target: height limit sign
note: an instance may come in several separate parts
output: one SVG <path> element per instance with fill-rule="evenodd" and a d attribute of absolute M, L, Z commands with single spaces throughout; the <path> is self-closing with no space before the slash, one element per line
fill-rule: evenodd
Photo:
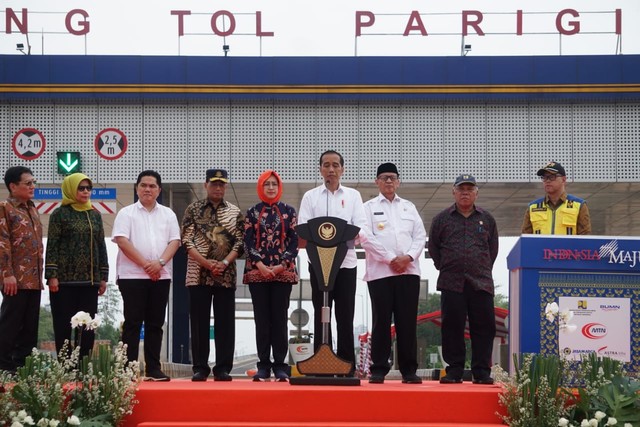
<path fill-rule="evenodd" d="M 95 145 L 95 151 L 103 158 L 107 160 L 115 160 L 123 156 L 127 149 L 127 139 L 124 133 L 120 130 L 116 128 L 106 128 L 97 134 L 94 145 Z"/>
<path fill-rule="evenodd" d="M 15 154 L 20 158 L 26 160 L 34 160 L 41 156 L 45 149 L 46 144 L 44 136 L 39 130 L 32 128 L 24 128 L 15 133 L 12 139 L 12 148 Z"/>

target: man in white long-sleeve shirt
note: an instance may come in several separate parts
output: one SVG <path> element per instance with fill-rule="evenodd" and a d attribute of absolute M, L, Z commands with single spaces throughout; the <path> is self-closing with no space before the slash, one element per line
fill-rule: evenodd
<path fill-rule="evenodd" d="M 366 273 L 363 280 L 367 281 L 372 303 L 373 324 L 372 333 L 372 361 L 370 383 L 382 383 L 390 368 L 389 361 L 391 346 L 390 328 L 393 315 L 397 339 L 398 361 L 403 383 L 418 384 L 423 381 L 416 374 L 417 367 L 416 340 L 416 319 L 419 295 L 420 275 L 419 257 L 423 255 L 427 233 L 414 203 L 397 196 L 396 191 L 400 184 L 397 167 L 392 163 L 385 163 L 378 166 L 376 182 L 380 192 L 377 197 L 366 202 L 364 207 L 367 218 L 366 239 L 362 239 L 362 245 L 366 253 Z"/>
<path fill-rule="evenodd" d="M 324 216 L 338 217 L 361 228 L 360 234 L 363 235 L 363 227 L 366 220 L 361 196 L 358 191 L 341 185 L 339 180 L 344 172 L 344 159 L 338 152 L 330 150 L 323 153 L 320 157 L 320 172 L 324 180 L 324 184 L 306 192 L 302 200 L 298 215 L 298 224 L 303 224 L 314 218 Z M 334 288 L 329 294 L 329 307 L 335 302 L 335 314 L 337 329 L 337 355 L 355 366 L 353 323 L 355 302 L 357 262 L 354 241 L 349 241 L 348 250 L 336 278 Z M 322 343 L 322 325 L 321 318 L 323 302 L 323 292 L 318 288 L 318 284 L 311 265 L 309 265 L 314 309 L 314 347 L 315 351 Z M 299 247 L 304 247 L 302 241 Z M 332 342 L 329 335 L 328 342 Z"/>

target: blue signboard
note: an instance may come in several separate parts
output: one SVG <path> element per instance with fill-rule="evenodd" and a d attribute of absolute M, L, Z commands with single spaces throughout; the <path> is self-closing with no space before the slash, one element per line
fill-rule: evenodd
<path fill-rule="evenodd" d="M 114 188 L 94 188 L 92 192 L 91 198 L 94 199 L 116 199 L 116 189 Z"/>
<path fill-rule="evenodd" d="M 58 200 L 62 199 L 62 190 L 59 188 L 36 188 L 34 192 L 34 199 L 39 200 Z M 94 188 L 92 192 L 91 199 L 116 199 L 117 192 L 115 188 Z"/>
<path fill-rule="evenodd" d="M 614 271 L 634 273 L 640 273 L 640 242 L 637 237 L 577 236 L 539 235 L 524 235 L 516 244 L 507 258 L 507 263 L 510 270 L 518 268 L 549 269 L 591 271 Z"/>
<path fill-rule="evenodd" d="M 62 199 L 62 192 L 60 188 L 36 188 L 34 191 L 34 199 L 39 200 L 45 200 Z"/>

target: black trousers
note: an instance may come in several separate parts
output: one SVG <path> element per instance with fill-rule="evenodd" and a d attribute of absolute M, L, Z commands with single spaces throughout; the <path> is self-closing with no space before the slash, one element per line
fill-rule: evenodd
<path fill-rule="evenodd" d="M 473 289 L 470 285 L 465 284 L 464 293 L 442 290 L 441 295 L 442 329 L 442 346 L 443 358 L 448 365 L 446 369 L 447 375 L 456 378 L 463 378 L 466 353 L 464 337 L 465 324 L 468 317 L 471 345 L 471 367 L 473 378 L 489 378 L 491 371 L 493 343 L 496 331 L 495 323 L 494 302 L 493 296 L 487 292 Z"/>
<path fill-rule="evenodd" d="M 232 370 L 235 345 L 235 289 L 204 285 L 188 286 L 190 301 L 190 320 L 193 367 L 193 372 L 202 372 L 208 375 L 211 371 L 208 362 L 210 350 L 210 337 L 209 332 L 211 309 L 213 303 L 214 326 L 215 364 L 213 368 L 214 376 L 223 373 L 228 373 Z"/>
<path fill-rule="evenodd" d="M 3 299 L 0 308 L 0 370 L 14 371 L 18 367 L 24 366 L 25 358 L 31 354 L 33 348 L 37 346 L 41 290 L 18 290 L 17 295 L 9 296 L 3 293 Z"/>
<path fill-rule="evenodd" d="M 284 369 L 288 366 L 285 360 L 288 349 L 288 331 L 287 327 L 290 296 L 293 284 L 278 282 L 265 282 L 263 283 L 253 283 L 249 285 L 253 307 L 256 332 L 256 339 L 258 362 L 256 367 L 270 369 Z M 271 353 L 273 353 L 273 364 L 271 360 Z"/>
<path fill-rule="evenodd" d="M 88 356 L 93 348 L 95 337 L 95 331 L 84 328 L 83 327 L 81 337 L 78 330 L 73 331 L 70 322 L 72 317 L 80 311 L 88 312 L 93 318 L 96 315 L 98 306 L 98 292 L 99 288 L 96 286 L 66 286 L 62 283 L 57 292 L 49 292 L 56 348 L 57 353 L 60 354 L 66 339 L 71 345 L 76 346 L 80 343 L 80 359 L 85 356 Z"/>
<path fill-rule="evenodd" d="M 330 309 L 335 304 L 335 315 L 338 339 L 337 340 L 337 350 L 336 354 L 341 358 L 352 363 L 355 368 L 354 338 L 353 325 L 356 289 L 357 268 L 341 268 L 338 273 L 335 281 L 335 285 L 332 291 L 328 293 L 329 305 Z M 315 274 L 311 265 L 309 265 L 311 288 L 312 286 L 312 300 L 314 308 L 314 350 L 318 349 L 322 343 L 322 317 L 323 296 L 324 292 L 319 289 L 317 280 Z M 331 329 L 329 326 L 329 337 L 326 337 L 330 346 L 332 342 Z"/>
<path fill-rule="evenodd" d="M 390 330 L 393 317 L 395 325 L 397 344 L 397 351 L 399 370 L 403 376 L 415 374 L 418 366 L 417 355 L 416 321 L 419 293 L 420 277 L 416 275 L 397 275 L 368 282 L 368 287 L 371 298 L 373 319 L 371 351 L 372 365 L 370 369 L 372 374 L 386 375 L 390 369 L 391 335 Z"/>
<path fill-rule="evenodd" d="M 127 345 L 127 357 L 129 361 L 138 360 L 140 336 L 141 328 L 144 322 L 144 352 L 145 370 L 148 375 L 161 369 L 160 358 L 166 309 L 170 290 L 170 279 L 154 281 L 147 279 L 118 279 L 118 285 L 123 301 L 124 322 L 122 332 L 122 342 Z"/>

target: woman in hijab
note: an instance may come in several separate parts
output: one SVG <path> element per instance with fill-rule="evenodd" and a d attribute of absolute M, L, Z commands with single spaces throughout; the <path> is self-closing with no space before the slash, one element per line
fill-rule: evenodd
<path fill-rule="evenodd" d="M 53 211 L 49 220 L 45 267 L 45 276 L 50 292 L 50 299 L 56 347 L 59 355 L 66 339 L 76 346 L 80 340 L 80 357 L 90 354 L 94 341 L 94 331 L 83 328 L 81 338 L 76 330 L 75 342 L 71 342 L 71 319 L 78 311 L 84 311 L 95 317 L 98 305 L 98 296 L 104 294 L 109 272 L 108 259 L 101 215 L 93 209 L 90 200 L 92 189 L 92 182 L 85 174 L 75 173 L 64 178 L 62 185 L 63 200 L 62 206 Z"/>
<path fill-rule="evenodd" d="M 258 359 L 257 372 L 253 377 L 254 381 L 264 381 L 270 378 L 272 369 L 276 380 L 285 382 L 288 378 L 286 358 L 288 343 L 288 332 L 287 328 L 289 301 L 292 285 L 298 282 L 298 277 L 295 264 L 298 251 L 298 238 L 294 229 L 297 222 L 297 215 L 294 208 L 280 201 L 283 190 L 280 176 L 274 170 L 267 170 L 260 175 L 257 185 L 257 193 L 261 202 L 249 209 L 245 218 L 244 239 L 245 251 L 247 256 L 244 273 L 243 282 L 249 286 L 252 300 L 256 330 L 256 339 Z M 270 360 L 273 351 L 273 361 Z"/>

